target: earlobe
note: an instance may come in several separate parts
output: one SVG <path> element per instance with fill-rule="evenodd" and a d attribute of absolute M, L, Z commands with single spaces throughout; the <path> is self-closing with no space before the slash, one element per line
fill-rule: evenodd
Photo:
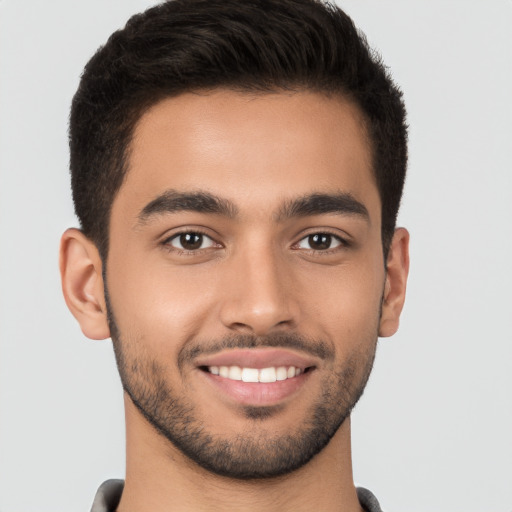
<path fill-rule="evenodd" d="M 382 303 L 382 312 L 379 327 L 379 336 L 384 337 L 392 336 L 398 329 L 400 315 L 404 304 L 409 266 L 409 234 L 407 230 L 403 228 L 398 228 L 395 231 L 388 254 L 386 278 Z"/>
<path fill-rule="evenodd" d="M 102 262 L 98 251 L 94 243 L 85 236 L 80 230 L 72 228 L 67 230 L 61 238 L 60 251 L 60 268 L 62 288 L 66 304 L 79 323 L 84 335 L 91 339 L 104 339 L 110 337 L 104 294 L 104 287 L 102 273 Z"/>

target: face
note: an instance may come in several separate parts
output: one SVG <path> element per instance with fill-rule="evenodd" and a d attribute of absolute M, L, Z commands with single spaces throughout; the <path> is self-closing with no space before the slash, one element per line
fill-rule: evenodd
<path fill-rule="evenodd" d="M 371 168 L 370 151 L 362 118 L 357 108 L 345 100 L 309 93 L 251 95 L 222 90 L 206 94 L 185 94 L 159 103 L 142 117 L 134 133 L 127 176 L 113 203 L 106 277 L 111 331 L 124 388 L 139 411 L 159 433 L 195 462 L 213 472 L 237 478 L 269 477 L 283 474 L 302 466 L 329 443 L 361 394 L 373 363 L 386 276 L 381 243 L 380 200 Z"/>

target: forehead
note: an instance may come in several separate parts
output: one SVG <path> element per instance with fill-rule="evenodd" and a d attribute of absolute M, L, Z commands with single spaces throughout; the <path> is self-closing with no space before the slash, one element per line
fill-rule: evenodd
<path fill-rule="evenodd" d="M 188 93 L 161 101 L 144 114 L 136 126 L 130 148 L 128 174 L 113 204 L 129 209 L 143 206 L 163 192 L 170 189 L 189 192 L 198 190 L 210 192 L 229 199 L 241 208 L 259 205 L 260 209 L 270 208 L 278 202 L 293 196 L 336 191 L 347 192 L 360 199 L 370 193 L 378 198 L 371 163 L 371 152 L 363 116 L 354 104 L 341 97 L 308 92 L 252 94 L 223 90 L 206 93 Z"/>

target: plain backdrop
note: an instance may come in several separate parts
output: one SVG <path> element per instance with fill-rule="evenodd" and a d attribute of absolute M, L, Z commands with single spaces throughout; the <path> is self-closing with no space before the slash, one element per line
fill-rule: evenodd
<path fill-rule="evenodd" d="M 347 0 L 339 1 L 381 53 L 404 91 L 410 126 L 410 164 L 400 222 L 411 231 L 411 270 L 407 301 L 400 330 L 393 338 L 380 341 L 375 369 L 366 392 L 353 415 L 353 450 L 355 480 L 375 492 L 386 511 L 417 511 L 512 512 L 512 155 L 512 0 L 409 1 Z M 59 238 L 65 227 L 76 225 L 69 191 L 67 136 L 68 111 L 82 68 L 93 53 L 130 16 L 151 4 L 143 0 L 36 1 L 0 0 L 0 495 L 0 512 L 88 511 L 97 486 L 108 477 L 124 477 L 124 426 L 121 390 L 109 341 L 96 342 L 85 339 L 61 298 L 57 261 Z"/>

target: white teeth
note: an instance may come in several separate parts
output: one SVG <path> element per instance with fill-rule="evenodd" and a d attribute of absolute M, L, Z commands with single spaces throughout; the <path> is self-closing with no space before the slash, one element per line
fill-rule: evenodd
<path fill-rule="evenodd" d="M 278 367 L 276 370 L 276 380 L 279 381 L 286 380 L 288 375 L 287 374 L 287 368 L 285 367 Z"/>
<path fill-rule="evenodd" d="M 261 383 L 272 383 L 278 381 L 283 381 L 301 374 L 305 371 L 300 368 L 292 366 L 288 367 L 269 367 L 261 369 L 249 368 L 242 368 L 238 366 L 208 366 L 208 371 L 214 375 L 218 375 L 227 379 L 252 383 L 260 382 Z"/>
<path fill-rule="evenodd" d="M 236 366 L 232 366 L 230 367 L 229 368 L 229 373 L 228 378 L 234 380 L 242 380 L 242 370 L 240 367 Z"/>
<path fill-rule="evenodd" d="M 259 380 L 259 373 L 258 369 L 248 368 L 243 368 L 242 373 L 242 381 L 245 382 L 258 382 Z"/>
<path fill-rule="evenodd" d="M 268 383 L 277 381 L 276 380 L 276 369 L 272 367 L 268 368 L 265 368 L 260 370 L 259 375 L 259 382 L 264 382 Z"/>

